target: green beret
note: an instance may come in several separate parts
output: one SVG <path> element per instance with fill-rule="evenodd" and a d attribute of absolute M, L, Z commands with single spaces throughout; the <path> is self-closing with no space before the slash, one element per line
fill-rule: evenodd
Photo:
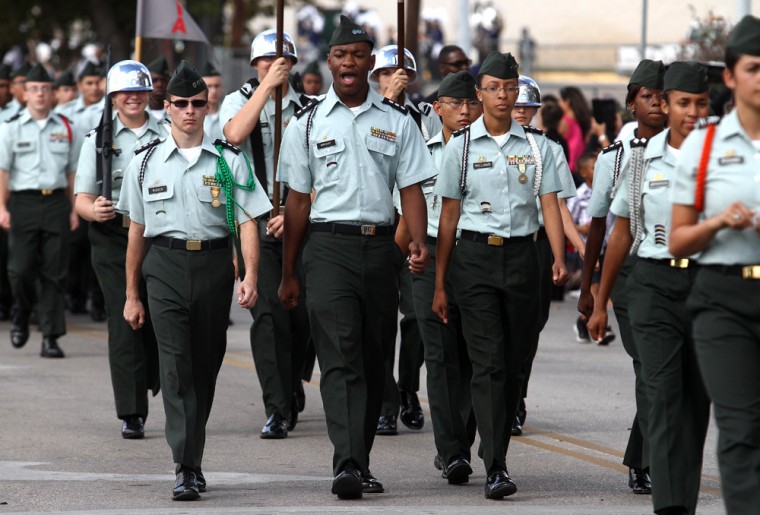
<path fill-rule="evenodd" d="M 28 62 L 24 62 L 20 67 L 11 73 L 11 78 L 14 79 L 20 77 L 25 77 L 31 71 L 32 67 Z"/>
<path fill-rule="evenodd" d="M 628 86 L 637 85 L 651 89 L 662 90 L 665 68 L 661 60 L 655 61 L 644 58 L 637 66 L 630 78 Z"/>
<path fill-rule="evenodd" d="M 11 68 L 9 65 L 5 64 L 1 64 L 0 67 L 0 80 L 10 80 L 11 78 Z"/>
<path fill-rule="evenodd" d="M 483 62 L 478 73 L 478 78 L 487 75 L 495 77 L 499 79 L 518 79 L 518 64 L 514 57 L 509 53 L 503 54 L 497 51 L 491 51 Z"/>
<path fill-rule="evenodd" d="M 96 64 L 88 60 L 86 64 L 78 75 L 78 81 L 82 81 L 86 77 L 92 76 L 99 77 L 101 71 L 97 64 Z"/>
<path fill-rule="evenodd" d="M 201 68 L 200 72 L 203 77 L 208 77 L 221 76 L 220 72 L 218 71 L 210 61 L 207 61 L 203 67 Z"/>
<path fill-rule="evenodd" d="M 738 54 L 743 54 L 755 56 L 760 56 L 760 18 L 754 17 L 750 15 L 746 15 L 735 27 L 731 33 L 726 48 L 731 50 Z"/>
<path fill-rule="evenodd" d="M 202 77 L 195 68 L 190 65 L 184 60 L 182 60 L 174 73 L 169 80 L 166 90 L 168 94 L 184 98 L 190 98 L 208 89 Z"/>
<path fill-rule="evenodd" d="M 322 76 L 318 61 L 313 61 L 308 64 L 303 70 L 302 75 L 310 74 L 314 75 L 318 75 L 321 80 Z"/>
<path fill-rule="evenodd" d="M 52 83 L 52 79 L 46 70 L 42 65 L 38 63 L 29 71 L 25 77 L 25 82 L 48 82 Z"/>
<path fill-rule="evenodd" d="M 676 90 L 684 92 L 697 94 L 706 92 L 708 89 L 708 76 L 706 68 L 694 61 L 679 61 L 671 64 L 666 71 L 664 75 L 664 85 L 663 90 L 667 91 L 672 90 Z"/>
<path fill-rule="evenodd" d="M 167 77 L 170 75 L 170 72 L 166 58 L 162 56 L 153 61 L 147 65 L 148 70 L 153 73 Z"/>
<path fill-rule="evenodd" d="M 374 42 L 364 29 L 355 23 L 349 18 L 341 14 L 339 26 L 336 28 L 328 45 L 330 47 L 338 45 L 345 45 L 354 43 L 365 42 L 369 43 L 371 48 L 374 48 Z"/>
<path fill-rule="evenodd" d="M 455 73 L 447 75 L 442 81 L 439 86 L 438 93 L 438 98 L 443 97 L 451 97 L 459 99 L 477 99 L 475 78 L 466 70 L 461 70 Z"/>
<path fill-rule="evenodd" d="M 73 74 L 70 70 L 65 70 L 55 79 L 52 86 L 56 89 L 63 86 L 67 86 L 72 87 L 76 86 L 76 82 Z"/>

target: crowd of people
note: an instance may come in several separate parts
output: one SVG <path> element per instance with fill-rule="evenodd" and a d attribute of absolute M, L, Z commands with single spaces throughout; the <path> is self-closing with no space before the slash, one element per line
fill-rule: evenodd
<path fill-rule="evenodd" d="M 266 411 L 261 439 L 282 439 L 295 429 L 305 401 L 303 386 L 318 359 L 328 436 L 334 447 L 332 493 L 345 500 L 385 491 L 369 469 L 375 436 L 397 434 L 399 421 L 413 431 L 424 427 L 425 415 L 418 398 L 421 365 L 425 365 L 435 448 L 433 464 L 449 484 L 467 483 L 473 472 L 471 449 L 478 434 L 486 499 L 500 500 L 518 491 L 507 467 L 510 437 L 522 435 L 530 374 L 555 288 L 567 282 L 566 241 L 584 261 L 575 331 L 580 340 L 609 344 L 608 305 L 612 302 L 623 345 L 634 363 L 636 412 L 624 460 L 632 493 L 651 494 L 655 514 L 696 513 L 704 445 L 711 405 L 719 428 L 718 456 L 726 509 L 731 514 L 755 513 L 760 503 L 760 442 L 757 370 L 760 363 L 760 312 L 752 297 L 760 292 L 760 193 L 756 162 L 760 152 L 760 19 L 747 16 L 734 28 L 726 48 L 724 83 L 734 93 L 731 112 L 710 113 L 708 74 L 699 63 L 642 60 L 630 78 L 626 102 L 635 127 L 611 127 L 596 118 L 578 87 L 563 87 L 558 98 L 544 94 L 511 55 L 492 50 L 475 68 L 460 47 L 443 47 L 438 55 L 442 82 L 426 102 L 414 102 L 408 89 L 418 79 L 416 57 L 392 44 L 376 50 L 372 36 L 344 15 L 330 40 L 326 64 L 333 83 L 324 82 L 319 61 L 292 75 L 299 58 L 294 39 L 283 33 L 281 57 L 276 57 L 277 33 L 264 30 L 251 43 L 250 65 L 257 75 L 224 97 L 223 76 L 209 63 L 180 63 L 172 73 L 164 57 L 146 65 L 129 59 L 104 70 L 88 64 L 74 81 L 70 72 L 54 78 L 40 65 L 0 71 L 0 224 L 7 233 L 7 273 L 13 300 L 10 335 L 13 347 L 25 347 L 34 310 L 43 336 L 41 356 L 61 358 L 70 243 L 76 230 L 86 230 L 108 327 L 108 348 L 116 410 L 123 439 L 143 438 L 151 391 L 163 393 L 167 439 L 176 466 L 173 500 L 196 500 L 208 487 L 202 468 L 207 424 L 224 353 L 232 299 L 252 314 L 250 345 Z M 394 376 L 397 332 L 400 336 L 398 376 Z"/>

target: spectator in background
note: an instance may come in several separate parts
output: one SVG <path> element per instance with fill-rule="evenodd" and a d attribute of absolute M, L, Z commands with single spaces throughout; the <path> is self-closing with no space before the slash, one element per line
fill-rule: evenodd
<path fill-rule="evenodd" d="M 313 61 L 306 66 L 302 73 L 302 82 L 304 91 L 304 94 L 311 96 L 316 96 L 322 93 L 323 85 L 323 78 L 320 70 L 318 61 Z"/>
<path fill-rule="evenodd" d="M 536 44 L 534 39 L 530 35 L 527 27 L 522 27 L 522 35 L 518 43 L 519 61 L 521 65 L 521 70 L 523 75 L 532 75 L 535 58 L 535 54 Z"/>
<path fill-rule="evenodd" d="M 540 112 L 541 127 L 548 138 L 558 143 L 562 148 L 566 159 L 569 164 L 569 155 L 568 144 L 564 137 L 559 133 L 559 127 L 564 113 L 557 100 L 553 95 L 544 95 L 543 102 Z"/>
<path fill-rule="evenodd" d="M 439 71 L 441 79 L 445 78 L 448 75 L 459 71 L 468 69 L 472 62 L 461 48 L 455 45 L 447 45 L 440 49 L 438 56 L 438 61 Z M 437 90 L 423 100 L 431 104 L 438 100 L 438 90 Z"/>
<path fill-rule="evenodd" d="M 568 161 L 572 172 L 577 175 L 577 161 L 584 152 L 591 125 L 592 113 L 588 102 L 579 88 L 571 86 L 560 89 L 560 98 L 559 103 L 564 112 L 559 128 L 559 132 L 567 141 L 569 153 Z"/>

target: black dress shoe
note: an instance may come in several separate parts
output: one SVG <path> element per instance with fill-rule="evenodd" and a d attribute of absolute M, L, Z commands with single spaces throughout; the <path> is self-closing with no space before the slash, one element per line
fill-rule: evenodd
<path fill-rule="evenodd" d="M 403 424 L 408 428 L 414 430 L 421 430 L 425 421 L 423 412 L 416 393 L 403 390 L 399 390 L 401 402 L 400 419 Z"/>
<path fill-rule="evenodd" d="M 124 419 L 122 425 L 121 434 L 124 439 L 142 439 L 144 436 L 144 419 L 139 416 L 131 416 Z"/>
<path fill-rule="evenodd" d="M 368 472 L 367 474 L 361 474 L 362 482 L 362 493 L 384 493 L 384 487 L 372 474 Z"/>
<path fill-rule="evenodd" d="M 363 482 L 360 471 L 349 465 L 344 468 L 335 478 L 332 485 L 332 493 L 338 496 L 339 499 L 358 499 L 362 498 L 363 488 Z"/>
<path fill-rule="evenodd" d="M 500 500 L 507 496 L 514 494 L 517 490 L 516 486 L 509 476 L 507 470 L 499 470 L 489 474 L 487 480 L 485 487 L 485 498 L 487 499 Z"/>
<path fill-rule="evenodd" d="M 377 426 L 376 431 L 376 435 L 398 435 L 397 427 L 396 416 L 380 416 Z"/>
<path fill-rule="evenodd" d="M 442 456 L 438 455 L 436 455 L 433 462 L 434 466 L 437 470 L 444 470 L 445 468 L 445 464 Z"/>
<path fill-rule="evenodd" d="M 648 471 L 644 469 L 629 468 L 629 481 L 628 483 L 634 494 L 651 494 L 651 480 Z"/>
<path fill-rule="evenodd" d="M 469 482 L 469 477 L 473 472 L 473 471 L 468 460 L 464 458 L 454 458 L 445 468 L 442 473 L 442 477 L 448 480 L 448 484 L 463 484 Z"/>
<path fill-rule="evenodd" d="M 10 337 L 13 348 L 20 348 L 24 346 L 28 340 L 29 336 L 29 317 L 28 313 L 15 312 L 12 317 L 10 332 Z"/>
<path fill-rule="evenodd" d="M 172 500 L 179 501 L 186 501 L 195 500 L 200 498 L 196 473 L 191 468 L 182 466 L 177 473 L 175 484 L 173 489 Z"/>
<path fill-rule="evenodd" d="M 525 403 L 525 399 L 521 399 L 519 403 L 517 413 L 516 415 L 519 421 L 521 426 L 524 426 L 525 424 L 526 419 L 527 415 L 527 411 Z"/>
<path fill-rule="evenodd" d="M 102 322 L 107 319 L 107 315 L 104 309 L 100 307 L 93 307 L 90 311 L 90 315 L 91 319 L 95 322 Z"/>
<path fill-rule="evenodd" d="M 287 430 L 288 422 L 280 414 L 276 413 L 269 417 L 265 425 L 262 429 L 260 436 L 263 439 L 282 439 L 288 437 L 288 428 Z"/>
<path fill-rule="evenodd" d="M 200 467 L 196 470 L 196 484 L 197 482 L 199 492 L 202 493 L 206 492 L 207 483 Z"/>
<path fill-rule="evenodd" d="M 57 342 L 57 338 L 52 336 L 44 336 L 42 342 L 41 357 L 54 358 L 63 358 L 64 354 Z"/>
<path fill-rule="evenodd" d="M 298 413 L 302 412 L 305 408 L 305 393 L 303 384 L 300 380 L 293 394 L 294 399 L 295 403 L 295 408 Z"/>
<path fill-rule="evenodd" d="M 293 405 L 291 408 L 290 416 L 288 420 L 287 427 L 287 431 L 293 431 L 295 428 L 298 421 L 298 412 Z"/>

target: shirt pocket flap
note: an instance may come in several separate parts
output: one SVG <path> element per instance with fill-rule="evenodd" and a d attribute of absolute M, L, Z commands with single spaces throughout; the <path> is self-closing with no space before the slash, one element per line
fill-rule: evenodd
<path fill-rule="evenodd" d="M 112 170 L 112 181 L 122 181 L 124 176 L 124 170 L 122 169 L 114 169 L 116 170 Z"/>
<path fill-rule="evenodd" d="M 314 155 L 317 157 L 324 157 L 330 155 L 341 153 L 345 150 L 345 144 L 343 140 L 323 140 L 314 143 Z"/>
<path fill-rule="evenodd" d="M 24 140 L 20 141 L 16 141 L 13 145 L 13 151 L 16 153 L 21 153 L 32 152 L 36 150 L 36 142 L 32 140 Z"/>
<path fill-rule="evenodd" d="M 396 151 L 396 147 L 395 143 L 387 141 L 382 140 L 372 136 L 367 136 L 365 140 L 367 148 L 372 151 L 380 153 L 387 156 L 391 156 L 395 155 Z"/>
<path fill-rule="evenodd" d="M 169 199 L 174 195 L 174 184 L 155 184 L 151 185 L 143 185 L 143 195 L 146 202 L 150 202 Z"/>

